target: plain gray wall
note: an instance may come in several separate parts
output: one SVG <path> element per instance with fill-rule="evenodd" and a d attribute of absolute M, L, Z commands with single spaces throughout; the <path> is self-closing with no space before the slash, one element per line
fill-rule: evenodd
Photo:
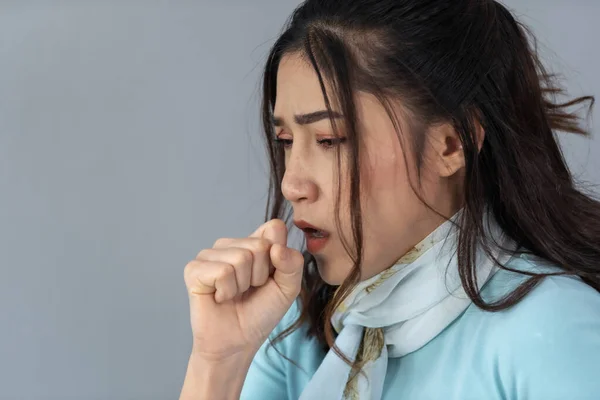
<path fill-rule="evenodd" d="M 0 0 L 0 399 L 176 399 L 183 380 L 190 344 L 187 298 L 182 276 L 183 267 L 198 251 L 222 236 L 247 236 L 262 220 L 267 180 L 258 124 L 259 76 L 269 46 L 298 0 L 208 1 L 125 1 L 121 0 L 51 1 Z M 508 2 L 552 52 L 544 52 L 554 69 L 565 74 L 572 94 L 600 94 L 599 2 L 595 0 L 513 0 Z M 600 140 L 566 136 L 561 139 L 570 164 L 579 177 L 594 184 L 600 184 Z"/>

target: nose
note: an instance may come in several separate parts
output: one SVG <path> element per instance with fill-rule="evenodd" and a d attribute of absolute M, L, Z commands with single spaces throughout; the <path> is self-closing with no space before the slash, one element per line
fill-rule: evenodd
<path fill-rule="evenodd" d="M 307 165 L 307 162 L 300 157 L 291 155 L 286 164 L 286 169 L 282 181 L 282 194 L 292 204 L 301 202 L 312 203 L 316 201 L 318 196 L 318 187 Z"/>

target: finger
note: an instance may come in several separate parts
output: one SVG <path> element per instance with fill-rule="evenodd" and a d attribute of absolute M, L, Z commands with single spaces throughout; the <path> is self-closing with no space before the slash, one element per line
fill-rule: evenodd
<path fill-rule="evenodd" d="M 280 219 L 272 219 L 259 227 L 255 232 L 250 235 L 250 237 L 258 237 L 267 239 L 273 243 L 277 243 L 283 245 L 287 245 L 287 238 L 288 230 L 285 222 Z"/>
<path fill-rule="evenodd" d="M 270 255 L 270 250 L 272 243 L 266 239 L 250 237 L 249 238 L 229 239 L 220 242 L 215 245 L 220 246 L 242 248 L 250 250 L 253 255 L 253 261 L 249 275 L 249 286 L 256 287 L 263 286 L 267 281 L 270 275 L 274 272 L 274 268 L 271 264 Z M 249 288 L 245 286 L 246 281 L 241 282 L 238 280 L 239 290 L 245 291 Z"/>
<path fill-rule="evenodd" d="M 240 241 L 231 240 L 229 243 L 236 243 L 243 247 L 228 247 L 221 249 L 205 249 L 199 253 L 200 260 L 219 262 L 231 265 L 234 269 L 237 286 L 237 290 L 241 293 L 245 292 L 250 286 L 255 263 L 251 244 Z M 268 255 L 264 255 L 263 259 L 268 257 Z"/>
<path fill-rule="evenodd" d="M 234 297 L 237 293 L 237 285 L 235 275 L 235 270 L 232 265 L 220 262 L 210 261 L 200 261 L 194 260 L 187 264 L 184 273 L 185 282 L 190 295 L 204 295 L 214 293 L 214 297 L 215 301 L 220 302 Z"/>
<path fill-rule="evenodd" d="M 216 303 L 221 303 L 233 299 L 239 292 L 235 269 L 232 265 L 228 264 L 222 264 L 226 267 L 227 271 L 223 272 L 223 276 L 219 277 L 215 282 L 215 286 L 216 290 L 214 299 Z M 235 272 L 230 272 L 233 268 Z"/>
<path fill-rule="evenodd" d="M 235 240 L 236 239 L 230 238 L 220 238 L 216 240 L 212 247 L 213 248 L 224 248 L 229 247 L 231 242 Z"/>
<path fill-rule="evenodd" d="M 296 298 L 300 292 L 301 285 L 304 266 L 304 258 L 300 251 L 277 244 L 271 248 L 270 256 L 275 269 L 273 276 L 274 280 L 282 292 L 290 301 Z"/>

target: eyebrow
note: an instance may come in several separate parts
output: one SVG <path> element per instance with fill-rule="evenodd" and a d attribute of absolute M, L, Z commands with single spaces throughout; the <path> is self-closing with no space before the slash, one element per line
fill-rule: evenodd
<path fill-rule="evenodd" d="M 294 119 L 297 125 L 306 125 L 318 122 L 325 119 L 329 119 L 329 114 L 327 110 L 321 110 L 319 111 L 311 112 L 311 113 L 295 115 Z M 279 117 L 272 117 L 272 122 L 276 127 L 280 127 L 284 125 L 283 119 Z M 332 117 L 336 119 L 344 117 L 341 114 L 332 110 Z"/>

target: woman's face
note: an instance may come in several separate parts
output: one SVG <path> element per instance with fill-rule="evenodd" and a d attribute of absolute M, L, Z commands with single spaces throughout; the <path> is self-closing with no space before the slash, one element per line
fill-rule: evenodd
<path fill-rule="evenodd" d="M 448 127 L 442 126 L 428 131 L 419 187 L 413 157 L 405 139 L 401 144 L 391 120 L 383 107 L 371 94 L 359 93 L 355 96 L 358 115 L 360 143 L 362 154 L 360 161 L 362 217 L 364 238 L 362 280 L 367 279 L 387 268 L 444 221 L 421 202 L 410 185 L 410 179 L 426 202 L 446 216 L 451 216 L 459 209 L 461 201 L 457 175 L 456 154 L 461 152 L 456 136 Z M 349 273 L 353 264 L 342 244 L 342 236 L 352 245 L 352 233 L 349 203 L 350 186 L 347 156 L 348 144 L 337 142 L 327 114 L 322 92 L 315 70 L 300 55 L 287 55 L 280 62 L 277 79 L 277 93 L 274 111 L 275 131 L 285 149 L 286 170 L 282 181 L 282 193 L 293 207 L 294 221 L 304 221 L 328 233 L 325 240 L 308 235 L 307 244 L 316 259 L 321 276 L 328 284 L 339 285 Z M 341 232 L 337 231 L 335 221 L 335 204 L 338 185 L 340 186 L 340 212 Z M 409 134 L 407 121 L 402 119 L 401 104 L 396 104 L 402 136 Z M 336 146 L 341 150 L 341 175 L 337 169 Z M 345 135 L 342 117 L 336 120 L 341 138 Z M 342 113 L 330 94 L 333 112 Z"/>

